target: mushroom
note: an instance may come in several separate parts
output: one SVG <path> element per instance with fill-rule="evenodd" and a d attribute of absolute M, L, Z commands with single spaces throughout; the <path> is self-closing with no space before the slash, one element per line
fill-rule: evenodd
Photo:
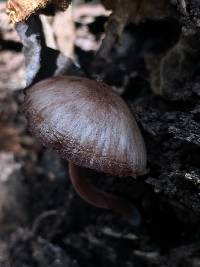
<path fill-rule="evenodd" d="M 63 157 L 69 161 L 70 178 L 75 189 L 84 200 L 100 208 L 110 209 L 121 214 L 130 215 L 133 210 L 133 206 L 128 202 L 118 197 L 101 191 L 92 186 L 87 179 L 89 169 L 100 172 L 121 177 L 126 176 L 131 176 L 135 177 L 146 173 L 146 151 L 143 139 L 139 129 L 131 111 L 121 97 L 113 91 L 111 87 L 103 83 L 87 78 L 71 76 L 56 76 L 51 78 L 45 79 L 27 88 L 25 94 L 24 110 L 26 115 L 31 132 L 47 147 L 56 150 Z"/>

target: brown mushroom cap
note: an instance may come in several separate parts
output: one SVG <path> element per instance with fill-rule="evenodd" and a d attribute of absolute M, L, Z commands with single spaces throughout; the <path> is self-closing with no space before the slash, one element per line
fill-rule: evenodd
<path fill-rule="evenodd" d="M 45 146 L 56 150 L 66 159 L 77 165 L 98 171 L 118 176 L 135 176 L 144 174 L 146 171 L 146 151 L 142 136 L 132 113 L 120 96 L 115 93 L 110 86 L 87 78 L 68 76 L 60 76 L 47 79 L 40 82 L 27 89 L 25 97 L 24 109 L 29 123 L 30 129 L 34 135 L 36 135 Z"/>

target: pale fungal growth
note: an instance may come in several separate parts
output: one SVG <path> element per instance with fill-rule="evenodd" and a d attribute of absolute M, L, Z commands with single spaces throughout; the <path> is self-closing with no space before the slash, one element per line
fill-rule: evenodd
<path fill-rule="evenodd" d="M 28 0 L 8 0 L 7 5 L 7 13 L 12 23 L 16 23 L 25 20 L 38 11 L 47 7 L 52 4 L 57 10 L 63 10 L 67 9 L 67 8 L 71 2 L 71 0 L 61 0 L 63 1 L 57 0 L 36 0 L 32 1 Z"/>
<path fill-rule="evenodd" d="M 91 186 L 87 179 L 87 169 L 91 169 L 96 171 L 118 176 L 131 176 L 135 177 L 146 173 L 146 150 L 142 136 L 132 113 L 126 104 L 119 95 L 114 92 L 110 86 L 87 78 L 68 76 L 58 76 L 41 81 L 26 89 L 24 109 L 28 120 L 30 130 L 45 146 L 57 150 L 70 164 L 70 176 L 73 184 L 77 192 L 88 202 L 100 208 L 112 209 L 116 212 L 127 215 L 132 214 L 133 207 L 130 203 L 115 196 L 100 191 Z"/>

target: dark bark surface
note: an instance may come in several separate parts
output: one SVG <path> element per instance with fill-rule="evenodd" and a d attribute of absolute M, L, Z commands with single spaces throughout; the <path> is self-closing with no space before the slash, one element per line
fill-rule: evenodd
<path fill-rule="evenodd" d="M 69 181 L 67 163 L 54 152 L 45 149 L 28 133 L 24 116 L 20 108 L 23 101 L 23 74 L 21 46 L 15 32 L 9 28 L 1 28 L 0 45 L 0 181 L 0 265 L 5 266 L 77 267 L 102 266 L 167 267 L 200 267 L 200 186 L 200 54 L 200 5 L 198 0 L 182 1 L 170 1 L 170 15 L 159 20 L 147 20 L 136 25 L 128 24 L 119 42 L 110 50 L 107 63 L 99 61 L 94 71 L 109 84 L 115 87 L 135 113 L 147 147 L 149 172 L 145 176 L 134 179 L 130 177 L 119 178 L 98 174 L 91 182 L 107 191 L 112 192 L 132 202 L 135 206 L 137 211 L 129 221 L 111 212 L 97 209 L 89 205 L 77 196 Z M 90 67 L 94 59 L 94 51 L 87 50 L 76 42 L 75 54 L 84 70 L 92 75 L 96 75 Z M 87 26 L 89 35 L 94 37 L 93 42 L 98 42 L 103 30 L 103 26 L 107 18 L 96 16 Z M 77 31 L 84 31 L 84 17 L 75 23 Z M 136 219 L 140 220 L 139 226 L 134 223 Z"/>

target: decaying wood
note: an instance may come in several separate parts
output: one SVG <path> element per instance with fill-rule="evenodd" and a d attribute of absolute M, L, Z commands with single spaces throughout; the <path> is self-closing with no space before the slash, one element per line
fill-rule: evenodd
<path fill-rule="evenodd" d="M 110 9 L 113 11 L 107 23 L 106 28 L 105 37 L 100 48 L 97 53 L 93 64 L 92 65 L 92 69 L 94 73 L 98 73 L 98 65 L 102 63 L 100 62 L 106 60 L 109 58 L 109 53 L 111 49 L 115 43 L 119 39 L 123 32 L 126 25 L 130 22 L 137 24 L 144 21 L 148 19 L 160 19 L 165 17 L 169 15 L 169 0 L 164 0 L 160 1 L 154 0 L 118 0 L 114 1 L 110 0 L 101 0 L 106 9 Z"/>
<path fill-rule="evenodd" d="M 102 2 L 107 9 L 109 9 L 113 10 L 113 15 L 123 17 L 128 16 L 129 20 L 133 22 L 134 23 L 138 23 L 149 18 L 158 18 L 165 17 L 168 13 L 169 15 L 169 0 L 163 0 L 159 1 L 155 0 L 118 0 L 114 1 L 110 0 L 102 0 Z"/>
<path fill-rule="evenodd" d="M 11 22 L 16 23 L 25 20 L 33 14 L 34 14 L 39 10 L 43 9 L 51 5 L 52 6 L 56 9 L 60 10 L 64 10 L 67 9 L 67 8 L 71 2 L 71 0 L 61 0 L 63 1 L 55 0 L 37 0 L 33 1 L 25 0 L 9 0 L 7 4 L 7 12 L 10 18 Z"/>

